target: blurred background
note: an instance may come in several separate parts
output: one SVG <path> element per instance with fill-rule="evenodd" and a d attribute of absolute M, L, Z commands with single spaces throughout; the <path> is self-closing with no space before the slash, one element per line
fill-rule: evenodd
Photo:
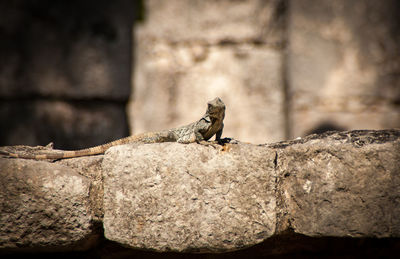
<path fill-rule="evenodd" d="M 140 132 L 166 129 L 187 124 L 200 118 L 206 110 L 206 102 L 218 95 L 227 105 L 224 136 L 254 143 L 274 142 L 329 130 L 400 128 L 400 2 L 396 0 L 204 0 L 113 0 L 82 1 L 40 0 L 0 0 L 0 145 L 44 145 L 54 141 L 55 148 L 70 149 L 89 147 Z"/>

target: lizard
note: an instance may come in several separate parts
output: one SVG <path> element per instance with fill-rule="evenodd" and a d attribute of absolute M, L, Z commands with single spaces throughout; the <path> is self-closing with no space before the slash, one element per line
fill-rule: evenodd
<path fill-rule="evenodd" d="M 4 156 L 17 158 L 41 160 L 50 159 L 54 160 L 61 159 L 104 154 L 106 150 L 113 146 L 131 143 L 142 143 L 146 144 L 168 142 L 176 142 L 185 144 L 197 142 L 201 144 L 210 143 L 206 141 L 215 135 L 215 139 L 220 145 L 223 142 L 221 138 L 224 126 L 223 121 L 225 114 L 225 105 L 219 97 L 216 98 L 208 102 L 206 112 L 199 120 L 187 125 L 176 128 L 154 132 L 149 132 L 130 136 L 123 138 L 101 145 L 84 149 L 76 150 L 63 150 L 38 154 L 22 154 L 0 150 L 0 154 Z"/>

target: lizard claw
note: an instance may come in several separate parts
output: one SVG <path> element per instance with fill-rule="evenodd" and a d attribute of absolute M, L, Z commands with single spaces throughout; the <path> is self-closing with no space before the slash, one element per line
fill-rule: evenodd
<path fill-rule="evenodd" d="M 232 143 L 230 142 L 234 139 L 230 138 L 225 138 L 217 140 L 218 142 L 218 144 L 223 145 L 228 143 Z"/>

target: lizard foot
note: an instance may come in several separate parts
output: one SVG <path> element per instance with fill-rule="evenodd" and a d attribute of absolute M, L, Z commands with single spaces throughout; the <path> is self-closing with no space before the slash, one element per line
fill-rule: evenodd
<path fill-rule="evenodd" d="M 228 143 L 232 143 L 232 141 L 233 139 L 233 142 L 234 142 L 236 141 L 232 138 L 222 138 L 224 139 L 219 139 L 217 142 L 219 143 L 217 144 L 224 145 Z M 234 144 L 235 144 L 237 143 L 233 143 Z"/>

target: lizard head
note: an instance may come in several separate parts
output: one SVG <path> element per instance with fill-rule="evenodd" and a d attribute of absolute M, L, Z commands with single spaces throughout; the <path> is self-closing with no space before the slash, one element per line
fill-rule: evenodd
<path fill-rule="evenodd" d="M 214 118 L 223 120 L 225 113 L 225 105 L 222 100 L 218 97 L 217 97 L 212 100 L 208 102 L 207 113 L 209 116 Z"/>

